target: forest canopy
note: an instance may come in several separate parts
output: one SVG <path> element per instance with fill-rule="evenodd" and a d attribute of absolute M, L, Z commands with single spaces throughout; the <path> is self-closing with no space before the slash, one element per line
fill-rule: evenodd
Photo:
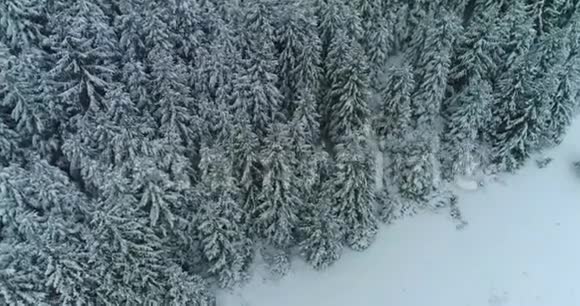
<path fill-rule="evenodd" d="M 284 273 L 296 253 L 318 270 L 337 262 L 344 247 L 362 251 L 372 244 L 381 222 L 388 222 L 411 211 L 432 207 L 446 193 L 445 183 L 457 177 L 517 170 L 533 153 L 559 144 L 578 109 L 580 82 L 580 4 L 579 0 L 17 0 L 0 1 L 0 305 L 214 305 L 213 290 L 241 284 L 250 277 L 250 267 L 259 255 L 278 273 Z"/>

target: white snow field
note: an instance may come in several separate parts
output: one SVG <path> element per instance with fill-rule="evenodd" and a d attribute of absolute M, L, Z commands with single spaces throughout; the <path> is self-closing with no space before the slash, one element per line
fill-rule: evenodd
<path fill-rule="evenodd" d="M 227 306 L 539 306 L 580 306 L 580 178 L 574 173 L 571 164 L 580 158 L 580 120 L 576 120 L 563 144 L 546 155 L 555 158 L 545 169 L 539 169 L 533 159 L 518 174 L 502 176 L 502 183 L 492 183 L 480 190 L 459 192 L 459 206 L 468 224 L 463 230 L 458 230 L 446 214 L 423 214 L 403 220 L 382 229 L 372 247 L 363 253 L 346 252 L 337 264 L 322 272 L 315 271 L 296 258 L 289 274 L 279 281 L 265 280 L 258 271 L 251 282 L 244 287 L 221 295 L 217 304 Z"/>

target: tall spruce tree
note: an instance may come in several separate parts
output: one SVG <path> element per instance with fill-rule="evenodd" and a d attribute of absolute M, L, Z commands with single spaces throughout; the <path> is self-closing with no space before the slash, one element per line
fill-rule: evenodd
<path fill-rule="evenodd" d="M 96 3 L 84 0 L 76 2 L 57 2 L 54 7 L 60 12 L 51 18 L 50 25 L 54 32 L 49 39 L 50 46 L 54 51 L 53 55 L 55 64 L 49 72 L 52 98 L 59 102 L 62 120 L 91 109 L 97 110 L 103 107 L 103 98 L 112 84 L 115 71 L 114 61 L 119 54 L 117 47 L 115 34 L 110 25 L 110 20 Z"/>
<path fill-rule="evenodd" d="M 151 113 L 157 123 L 159 138 L 163 145 L 162 149 L 165 156 L 159 166 L 170 174 L 173 180 L 182 184 L 188 185 L 192 176 L 193 160 L 198 154 L 200 143 L 199 139 L 200 133 L 199 111 L 195 104 L 189 88 L 186 84 L 185 80 L 187 73 L 181 61 L 171 56 L 167 51 L 160 48 L 154 48 L 148 56 L 151 72 L 149 97 L 153 100 L 150 106 Z"/>
<path fill-rule="evenodd" d="M 361 132 L 350 134 L 343 138 L 343 142 L 336 146 L 336 169 L 332 178 L 331 177 L 334 195 L 334 204 L 333 214 L 343 226 L 342 230 L 348 246 L 355 250 L 363 250 L 369 247 L 373 241 L 378 229 L 377 222 L 374 212 L 373 191 L 373 185 L 371 171 L 373 165 L 364 136 Z"/>
<path fill-rule="evenodd" d="M 414 121 L 417 128 L 422 129 L 426 132 L 433 131 L 437 132 L 440 128 L 438 117 L 440 113 L 442 102 L 444 98 L 449 74 L 454 38 L 459 29 L 458 22 L 451 12 L 447 11 L 444 7 L 439 7 L 436 13 L 431 14 L 424 22 L 428 24 L 425 34 L 425 41 L 422 47 L 420 57 L 415 66 L 417 82 L 417 89 L 413 97 Z"/>
<path fill-rule="evenodd" d="M 485 0 L 475 2 L 472 13 L 473 17 L 469 21 L 465 28 L 465 32 L 459 33 L 453 59 L 452 66 L 450 70 L 450 84 L 456 94 L 460 94 L 461 90 L 468 85 L 470 79 L 477 78 L 483 81 L 491 81 L 494 76 L 500 62 L 502 53 L 501 44 L 502 41 L 500 23 L 500 14 L 498 5 L 494 2 L 487 4 Z"/>
<path fill-rule="evenodd" d="M 270 0 L 251 0 L 243 3 L 242 42 L 242 55 L 244 66 L 236 80 L 236 99 L 233 105 L 237 112 L 247 112 L 256 132 L 262 139 L 267 134 L 267 130 L 270 125 L 279 120 L 282 115 L 280 109 L 283 97 L 278 88 L 278 77 L 276 73 L 277 62 L 274 41 L 275 34 L 273 16 L 274 2 Z"/>
<path fill-rule="evenodd" d="M 300 229 L 304 237 L 299 245 L 301 254 L 310 265 L 318 270 L 324 269 L 335 263 L 340 257 L 342 253 L 342 238 L 343 236 L 341 223 L 332 213 L 332 208 L 331 195 L 327 194 L 321 197 L 319 203 L 313 203 L 308 215 L 306 215 Z"/>
<path fill-rule="evenodd" d="M 411 109 L 412 94 L 415 89 L 414 75 L 412 69 L 407 63 L 401 67 L 393 68 L 387 71 L 387 79 L 382 90 L 381 95 L 382 102 L 380 106 L 379 114 L 375 120 L 375 128 L 383 147 L 388 144 L 384 142 L 401 140 L 406 132 L 412 128 L 412 107 Z"/>
<path fill-rule="evenodd" d="M 62 123 L 57 120 L 60 114 L 59 107 L 51 98 L 52 86 L 49 85 L 47 71 L 51 62 L 47 57 L 47 53 L 37 49 L 30 48 L 22 50 L 17 56 L 7 56 L 5 65 L 2 71 L 3 84 L 1 88 L 0 101 L 5 121 L 18 136 L 20 145 L 34 151 L 52 162 L 59 157 L 60 137 L 58 127 Z"/>
<path fill-rule="evenodd" d="M 329 82 L 330 86 L 325 102 L 327 109 L 326 115 L 328 119 L 327 130 L 328 135 L 333 144 L 337 144 L 341 142 L 341 137 L 348 137 L 352 134 L 365 128 L 369 121 L 369 117 L 368 98 L 369 98 L 368 67 L 364 59 L 364 54 L 360 45 L 356 40 L 348 35 L 346 31 L 340 29 L 333 38 L 330 48 L 327 60 L 328 67 L 332 69 L 328 71 L 327 78 Z"/>
<path fill-rule="evenodd" d="M 499 26 L 501 30 L 500 35 L 500 45 L 502 53 L 501 64 L 498 70 L 498 78 L 514 65 L 515 62 L 527 53 L 532 43 L 536 36 L 536 33 L 533 27 L 533 20 L 529 15 L 529 8 L 524 1 L 518 0 L 508 4 L 504 4 L 506 11 L 502 14 L 503 18 Z"/>
<path fill-rule="evenodd" d="M 366 100 L 368 93 L 368 65 L 365 58 L 364 50 L 360 44 L 362 33 L 361 21 L 355 10 L 342 0 L 333 0 L 321 5 L 319 26 L 323 45 L 322 62 L 324 76 L 321 86 L 319 112 L 321 116 L 322 138 L 331 144 L 336 144 L 338 132 L 350 123 L 357 124 L 355 121 L 367 115 L 359 112 L 360 105 L 352 106 L 353 112 L 358 114 L 351 118 L 344 120 L 336 118 L 336 109 L 339 105 L 338 97 L 346 93 L 339 92 L 349 90 L 344 84 L 350 77 L 352 82 L 358 83 L 356 91 L 351 91 L 351 98 L 356 96 L 359 102 L 364 98 L 366 107 Z"/>
<path fill-rule="evenodd" d="M 306 198 L 304 206 L 300 213 L 302 217 L 298 231 L 300 253 L 305 259 L 310 264 L 316 269 L 323 269 L 329 267 L 341 257 L 342 249 L 343 227 L 341 222 L 333 213 L 334 210 L 332 177 L 334 169 L 329 155 L 323 151 L 315 153 L 317 163 L 314 165 L 315 179 L 310 186 L 310 190 Z"/>
<path fill-rule="evenodd" d="M 239 201 L 241 197 L 233 177 L 231 162 L 225 154 L 223 147 L 216 146 L 215 148 L 203 148 L 200 167 L 202 171 L 202 191 L 205 202 L 198 217 L 199 233 L 204 255 L 207 262 L 203 262 L 208 272 L 216 277 L 220 286 L 225 287 L 230 287 L 246 278 L 245 272 L 250 256 L 251 241 L 246 236 L 248 232 L 243 222 L 243 212 Z"/>
<path fill-rule="evenodd" d="M 371 75 L 371 84 L 373 84 L 373 88 L 378 89 L 380 83 L 379 78 L 388 56 L 393 53 L 394 45 L 394 25 L 389 17 L 384 14 L 383 5 L 389 5 L 377 0 L 356 0 L 354 3 L 359 14 L 363 33 L 361 43 L 369 63 Z"/>
<path fill-rule="evenodd" d="M 541 86 L 531 80 L 533 73 L 532 68 L 535 63 L 530 63 L 530 56 L 526 56 L 525 58 L 517 60 L 514 65 L 502 79 L 498 83 L 498 89 L 500 96 L 497 97 L 497 101 L 505 104 L 505 110 L 497 119 L 500 123 L 494 133 L 494 151 L 496 162 L 501 168 L 512 170 L 520 166 L 539 143 L 541 134 L 542 122 L 541 123 L 543 105 L 539 104 L 533 95 L 543 95 Z"/>
<path fill-rule="evenodd" d="M 438 171 L 439 165 L 436 159 L 436 155 L 440 149 L 440 137 L 443 127 L 441 115 L 442 104 L 445 96 L 449 75 L 452 53 L 456 35 L 459 31 L 460 25 L 455 15 L 443 6 L 439 6 L 430 10 L 429 17 L 423 21 L 428 24 L 425 26 L 424 41 L 421 48 L 421 53 L 415 66 L 416 82 L 417 87 L 413 95 L 412 105 L 413 113 L 413 125 L 418 134 L 422 134 L 425 138 L 418 140 L 411 140 L 410 150 L 418 154 L 411 159 L 422 160 L 425 155 L 433 160 L 424 164 L 424 178 L 419 180 L 433 180 L 433 184 L 437 184 L 440 178 Z M 412 165 L 412 169 L 406 169 L 415 175 L 421 175 L 415 171 L 416 167 Z M 428 141 L 428 147 L 424 147 L 426 138 Z M 415 194 L 422 193 L 421 198 L 426 198 L 422 191 Z M 430 188 L 426 188 L 424 192 L 430 192 Z M 428 149 L 428 153 L 422 151 Z M 423 186 L 428 186 L 422 183 Z"/>
<path fill-rule="evenodd" d="M 255 218 L 255 225 L 259 233 L 269 244 L 281 248 L 286 248 L 295 242 L 294 232 L 299 222 L 299 217 L 297 213 L 303 204 L 297 184 L 295 169 L 296 158 L 289 145 L 288 127 L 283 124 L 276 124 L 271 127 L 260 155 L 263 168 L 263 179 L 257 207 L 252 212 Z"/>
<path fill-rule="evenodd" d="M 262 180 L 262 166 L 260 158 L 260 144 L 259 139 L 252 129 L 252 126 L 246 114 L 239 114 L 234 120 L 228 154 L 233 162 L 233 167 L 234 177 L 238 183 L 242 196 L 242 206 L 246 217 L 245 221 L 251 229 L 255 221 L 253 213 L 257 208 L 259 204 L 258 199 L 260 193 Z M 256 235 L 256 231 L 252 231 L 252 238 Z"/>
<path fill-rule="evenodd" d="M 440 9 L 438 5 L 440 1 L 434 1 L 430 5 L 430 1 L 422 0 L 414 0 L 408 2 L 408 4 L 403 12 L 406 13 L 404 20 L 400 20 L 397 24 L 402 24 L 405 31 L 400 34 L 404 37 L 401 38 L 405 51 L 405 56 L 408 60 L 410 62 L 414 64 L 419 60 L 419 57 L 424 47 L 427 31 L 430 25 L 428 21 L 432 19 L 433 12 L 433 8 Z"/>
<path fill-rule="evenodd" d="M 409 12 L 411 3 L 410 1 L 392 0 L 384 0 L 381 5 L 382 9 L 382 14 L 385 19 L 387 30 L 392 38 L 391 51 L 397 53 L 406 47 L 410 34 Z"/>
<path fill-rule="evenodd" d="M 578 107 L 578 103 L 577 94 L 579 90 L 577 85 L 580 79 L 580 54 L 578 51 L 580 29 L 578 29 L 578 22 L 574 22 L 568 26 L 572 29 L 568 35 L 571 37 L 567 40 L 570 52 L 563 65 L 562 69 L 558 71 L 557 76 L 558 85 L 551 99 L 550 114 L 547 124 L 546 137 L 558 145 L 562 141 L 566 130 L 571 123 L 573 116 L 577 113 Z"/>
<path fill-rule="evenodd" d="M 321 41 L 317 31 L 316 19 L 314 15 L 308 12 L 308 4 L 293 0 L 284 4 L 279 8 L 280 20 L 277 26 L 276 33 L 276 44 L 280 52 L 278 58 L 278 66 L 279 86 L 284 98 L 284 113 L 290 118 L 303 98 L 299 95 L 312 95 L 317 93 L 321 74 L 320 63 Z"/>
<path fill-rule="evenodd" d="M 204 56 L 195 69 L 193 77 L 197 80 L 194 89 L 199 100 L 199 115 L 203 121 L 200 129 L 203 134 L 204 142 L 211 142 L 212 139 L 218 141 L 224 141 L 229 138 L 232 130 L 233 119 L 235 115 L 230 109 L 230 105 L 235 96 L 234 85 L 242 64 L 240 60 L 239 39 L 235 36 L 235 32 L 232 28 L 233 24 L 220 19 L 214 21 L 215 23 L 215 38 L 208 46 L 210 52 Z"/>
<path fill-rule="evenodd" d="M 450 71 L 449 90 L 448 96 L 443 105 L 443 114 L 446 118 L 443 137 L 443 146 L 441 156 L 444 176 L 449 179 L 456 175 L 471 175 L 476 166 L 482 164 L 486 154 L 486 129 L 491 119 L 491 108 L 493 104 L 492 85 L 501 55 L 499 21 L 498 23 L 499 7 L 495 2 L 476 1 L 474 5 L 471 19 L 464 34 L 460 36 L 455 53 L 453 64 Z"/>
<path fill-rule="evenodd" d="M 494 86 L 494 93 L 496 101 L 492 108 L 493 116 L 493 126 L 491 130 L 491 139 L 493 146 L 495 163 L 501 168 L 512 170 L 520 166 L 530 153 L 539 143 L 542 129 L 543 105 L 535 97 L 544 95 L 541 82 L 534 81 L 536 72 L 538 71 L 539 59 L 532 48 L 536 33 L 533 27 L 533 21 L 529 13 L 529 8 L 524 1 L 515 1 L 509 8 L 503 23 L 503 30 L 501 46 L 504 54 L 497 81 Z"/>
<path fill-rule="evenodd" d="M 435 184 L 435 157 L 432 151 L 432 140 L 428 134 L 421 133 L 416 130 L 411 130 L 405 137 L 403 141 L 390 144 L 389 150 L 390 154 L 389 158 L 390 160 L 388 172 L 392 177 L 390 181 L 395 184 L 396 188 L 404 200 L 409 200 L 418 203 L 423 204 L 431 198 L 433 192 L 437 187 Z"/>
<path fill-rule="evenodd" d="M 534 61 L 536 61 L 537 68 L 534 72 L 534 81 L 540 88 L 539 95 L 532 97 L 540 107 L 540 116 L 538 120 L 542 130 L 537 150 L 557 143 L 557 139 L 555 140 L 546 134 L 550 120 L 552 106 L 555 102 L 553 98 L 558 88 L 559 78 L 562 74 L 571 52 L 569 40 L 570 37 L 569 28 L 554 28 L 552 31 L 541 36 L 530 51 L 534 57 Z"/>
<path fill-rule="evenodd" d="M 441 155 L 443 158 L 443 173 L 445 177 L 452 178 L 456 175 L 473 175 L 477 167 L 483 166 L 487 154 L 483 132 L 487 127 L 491 120 L 491 106 L 493 102 L 492 88 L 489 83 L 478 78 L 474 77 L 460 95 L 449 101 L 446 110 L 447 116 L 443 139 L 444 143 Z"/>

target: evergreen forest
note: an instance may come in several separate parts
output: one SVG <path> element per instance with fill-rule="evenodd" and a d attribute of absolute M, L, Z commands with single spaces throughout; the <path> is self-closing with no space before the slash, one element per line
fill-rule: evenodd
<path fill-rule="evenodd" d="M 389 230 L 381 225 L 421 210 L 451 208 L 457 199 L 445 187 L 456 178 L 517 171 L 533 153 L 559 145 L 580 106 L 580 0 L 0 0 L 0 305 L 216 305 L 215 291 L 245 284 L 257 260 L 266 262 L 273 273 L 284 275 L 293 261 L 304 260 L 315 269 L 325 269 L 337 262 L 346 248 L 361 252 L 370 246 L 379 230 Z"/>

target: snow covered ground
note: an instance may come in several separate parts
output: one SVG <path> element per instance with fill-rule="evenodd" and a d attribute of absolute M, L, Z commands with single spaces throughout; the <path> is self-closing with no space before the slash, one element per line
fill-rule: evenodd
<path fill-rule="evenodd" d="M 217 304 L 227 306 L 576 306 L 580 304 L 580 180 L 571 168 L 573 161 L 580 159 L 580 121 L 576 121 L 563 145 L 547 155 L 555 159 L 545 169 L 539 169 L 533 159 L 518 174 L 502 177 L 503 183 L 494 183 L 480 190 L 460 192 L 460 208 L 469 225 L 459 232 L 446 214 L 425 214 L 410 218 L 382 229 L 374 245 L 363 253 L 347 252 L 335 266 L 323 272 L 314 271 L 298 260 L 294 261 L 292 271 L 280 281 L 266 281 L 258 273 L 249 285 L 220 296 Z"/>

